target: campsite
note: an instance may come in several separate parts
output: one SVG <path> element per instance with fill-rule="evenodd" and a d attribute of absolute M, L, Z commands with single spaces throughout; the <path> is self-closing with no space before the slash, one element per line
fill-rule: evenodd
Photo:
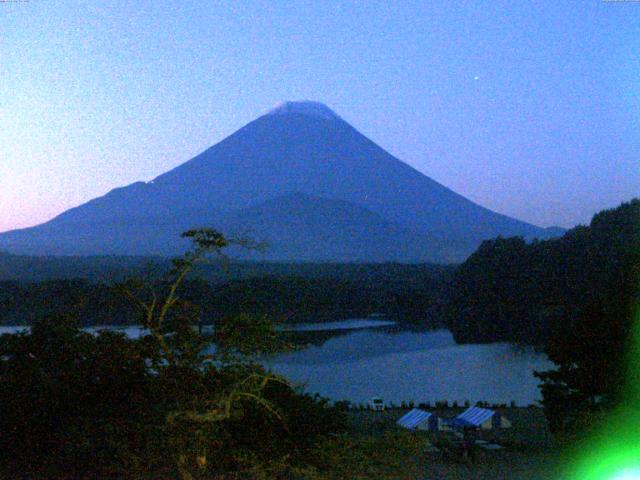
<path fill-rule="evenodd" d="M 453 445 L 452 431 L 408 431 L 395 423 L 412 409 L 405 408 L 388 408 L 383 411 L 375 411 L 367 410 L 350 412 L 352 429 L 381 437 L 389 432 L 401 430 L 417 437 L 427 437 L 429 444 L 420 461 L 425 480 L 441 480 L 469 478 L 480 480 L 501 480 L 505 479 L 532 480 L 540 480 L 548 478 L 559 478 L 555 469 L 559 467 L 561 458 L 558 452 L 558 446 L 552 437 L 541 409 L 536 407 L 524 408 L 497 408 L 496 411 L 511 422 L 511 427 L 506 428 L 478 431 L 478 441 L 501 446 L 496 450 L 476 449 L 469 459 L 443 454 L 441 447 L 446 444 Z M 448 422 L 464 412 L 466 408 L 437 408 L 427 410 L 433 416 Z"/>

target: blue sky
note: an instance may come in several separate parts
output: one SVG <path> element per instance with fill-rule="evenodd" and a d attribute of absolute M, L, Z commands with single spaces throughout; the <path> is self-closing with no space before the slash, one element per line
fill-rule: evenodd
<path fill-rule="evenodd" d="M 39 223 L 66 209 L 136 180 L 149 180 L 204 150 L 283 100 L 311 99 L 324 102 L 367 136 L 405 162 L 470 199 L 495 210 L 536 224 L 570 226 L 588 221 L 594 212 L 640 195 L 640 2 L 555 1 L 404 1 L 400 2 L 262 1 L 229 2 L 144 0 L 124 1 L 31 0 L 26 2 L 0 2 L 0 231 Z"/>

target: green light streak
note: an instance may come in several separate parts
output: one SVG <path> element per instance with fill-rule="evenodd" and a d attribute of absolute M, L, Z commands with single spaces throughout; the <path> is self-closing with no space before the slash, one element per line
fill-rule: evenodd
<path fill-rule="evenodd" d="M 575 448 L 568 478 L 572 480 L 640 480 L 640 307 L 635 316 L 633 337 L 627 364 L 628 370 L 626 390 L 623 405 L 607 416 L 605 423 L 598 428 L 598 432 L 586 441 L 579 444 Z"/>
<path fill-rule="evenodd" d="M 632 469 L 626 469 L 621 472 L 614 477 L 613 480 L 635 480 L 640 479 L 640 469 L 636 469 L 634 468 Z"/>

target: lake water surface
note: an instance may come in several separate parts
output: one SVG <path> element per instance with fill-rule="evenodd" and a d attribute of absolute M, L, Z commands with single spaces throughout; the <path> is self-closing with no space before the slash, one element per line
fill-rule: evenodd
<path fill-rule="evenodd" d="M 502 343 L 479 345 L 457 345 L 449 331 L 419 332 L 406 331 L 395 333 L 365 329 L 350 331 L 344 335 L 332 338 L 321 345 L 273 357 L 266 362 L 270 368 L 296 383 L 305 385 L 307 390 L 335 400 L 345 399 L 357 403 L 366 403 L 372 396 L 380 396 L 387 402 L 412 401 L 416 403 L 441 400 L 464 402 L 488 401 L 492 403 L 508 403 L 512 401 L 521 406 L 529 405 L 540 399 L 537 380 L 533 375 L 533 371 L 551 369 L 553 365 L 542 353 L 537 353 L 531 348 Z"/>
<path fill-rule="evenodd" d="M 333 400 L 349 400 L 355 403 L 366 403 L 372 396 L 381 396 L 386 403 L 392 402 L 398 404 L 402 401 L 433 402 L 439 400 L 501 403 L 515 401 L 517 405 L 524 406 L 540 400 L 538 381 L 533 375 L 533 371 L 551 369 L 553 365 L 542 353 L 537 353 L 531 348 L 504 343 L 477 345 L 457 345 L 450 332 L 444 330 L 425 332 L 388 330 L 393 323 L 366 319 L 353 319 L 329 324 L 322 328 L 320 324 L 298 325 L 297 331 L 328 331 L 341 334 L 331 338 L 319 346 L 310 346 L 301 350 L 272 357 L 263 361 L 267 367 L 283 375 L 296 384 L 304 385 L 307 391 L 320 394 Z M 139 326 L 117 327 L 106 326 L 87 328 L 91 333 L 104 328 L 122 331 L 135 339 L 146 332 Z M 29 327 L 0 326 L 0 333 L 12 333 Z"/>

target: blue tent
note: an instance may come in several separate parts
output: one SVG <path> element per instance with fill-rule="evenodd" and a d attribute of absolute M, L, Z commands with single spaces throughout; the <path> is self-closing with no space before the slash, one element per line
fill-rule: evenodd
<path fill-rule="evenodd" d="M 511 422 L 504 417 L 498 412 L 492 410 L 479 407 L 471 407 L 456 417 L 451 423 L 453 426 L 462 428 L 466 427 L 475 428 L 480 428 L 486 430 L 497 428 L 507 428 L 511 426 Z"/>
<path fill-rule="evenodd" d="M 441 419 L 432 413 L 420 409 L 414 408 L 399 419 L 396 423 L 401 427 L 412 430 L 422 430 L 437 431 L 441 429 L 442 423 Z"/>

